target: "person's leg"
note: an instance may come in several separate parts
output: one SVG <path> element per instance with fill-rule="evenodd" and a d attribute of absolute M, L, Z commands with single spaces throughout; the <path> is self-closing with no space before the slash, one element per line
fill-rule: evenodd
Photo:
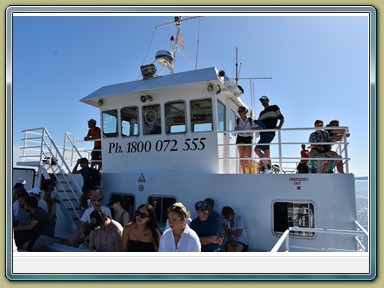
<path fill-rule="evenodd" d="M 233 252 L 242 252 L 244 251 L 244 247 L 242 243 L 237 242 L 235 248 L 234 246 Z"/>
<path fill-rule="evenodd" d="M 244 150 L 245 146 L 237 146 L 239 157 L 239 158 L 243 158 L 244 156 Z M 242 159 L 240 159 L 240 165 L 242 174 L 243 173 L 245 173 L 245 167 L 244 160 Z"/>
<path fill-rule="evenodd" d="M 252 172 L 252 159 L 251 161 L 252 153 L 252 147 L 250 146 L 245 146 L 244 149 L 245 147 L 244 151 L 245 149 L 244 153 L 245 151 L 245 157 L 248 158 L 246 161 L 249 172 L 250 175 Z"/>

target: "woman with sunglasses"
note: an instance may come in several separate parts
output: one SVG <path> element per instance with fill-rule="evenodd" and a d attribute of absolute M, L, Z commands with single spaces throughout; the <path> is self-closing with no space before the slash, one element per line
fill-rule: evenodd
<path fill-rule="evenodd" d="M 196 232 L 189 227 L 187 223 L 189 218 L 190 218 L 190 214 L 182 203 L 179 202 L 172 204 L 168 210 L 168 216 L 170 229 L 165 230 L 160 240 L 159 252 L 201 252 L 201 246 L 199 238 Z"/>
<path fill-rule="evenodd" d="M 252 133 L 246 132 L 237 132 L 236 144 L 240 144 L 237 147 L 240 158 L 247 158 L 245 159 L 240 159 L 240 166 L 243 173 L 251 173 L 252 165 L 252 160 L 250 159 L 252 155 Z M 236 122 L 235 131 L 242 131 L 251 130 L 253 125 L 252 123 L 253 119 L 247 116 L 248 110 L 244 106 L 240 106 L 238 109 L 239 118 L 237 118 Z M 247 165 L 247 170 L 245 167 L 245 162 Z M 248 144 L 250 145 L 243 145 Z"/>
<path fill-rule="evenodd" d="M 122 238 L 122 252 L 157 252 L 159 247 L 159 242 L 161 235 L 161 231 L 157 224 L 155 210 L 152 205 L 148 204 L 143 204 L 138 207 L 135 213 L 135 217 L 134 222 L 127 224 L 124 228 Z"/>

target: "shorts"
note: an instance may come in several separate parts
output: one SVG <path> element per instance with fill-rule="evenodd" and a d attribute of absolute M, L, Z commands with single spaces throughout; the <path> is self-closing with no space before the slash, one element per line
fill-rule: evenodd
<path fill-rule="evenodd" d="M 260 139 L 258 143 L 257 142 L 256 147 L 264 151 L 270 149 L 270 145 L 259 145 L 262 144 L 267 144 L 271 143 L 275 136 L 275 133 L 273 132 L 264 132 L 260 133 Z"/>
<path fill-rule="evenodd" d="M 252 141 L 253 137 L 249 136 L 250 137 L 246 137 L 240 136 L 238 135 L 236 139 L 236 144 L 252 144 Z"/>
<path fill-rule="evenodd" d="M 99 150 L 102 148 L 97 148 L 97 149 L 95 148 L 91 153 L 91 160 L 102 160 L 101 151 L 96 151 L 94 150 Z"/>
<path fill-rule="evenodd" d="M 236 245 L 238 243 L 242 245 L 243 247 L 243 251 L 241 252 L 246 252 L 248 249 L 248 245 L 238 241 L 237 240 Z M 224 248 L 226 248 L 227 244 L 231 242 L 229 241 L 227 241 L 224 246 Z"/>

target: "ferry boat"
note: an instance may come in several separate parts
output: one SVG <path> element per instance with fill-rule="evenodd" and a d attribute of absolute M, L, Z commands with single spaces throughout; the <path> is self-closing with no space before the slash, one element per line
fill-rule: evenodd
<path fill-rule="evenodd" d="M 348 144 L 345 132 L 342 141 L 334 143 L 343 161 L 345 173 L 298 173 L 296 167 L 301 159 L 297 150 L 292 154 L 287 147 L 300 147 L 306 140 L 314 127 L 286 128 L 276 130 L 276 136 L 271 145 L 271 159 L 274 165 L 273 174 L 256 173 L 242 174 L 238 161 L 245 160 L 237 155 L 235 124 L 238 106 L 246 106 L 242 99 L 243 89 L 223 71 L 212 67 L 174 73 L 174 59 L 178 51 L 181 17 L 174 17 L 177 32 L 171 51 L 161 50 L 156 54 L 154 63 L 141 66 L 142 79 L 102 87 L 81 99 L 84 104 L 93 106 L 100 111 L 102 166 L 101 186 L 105 206 L 112 195 L 121 195 L 125 201 L 124 205 L 132 217 L 136 208 L 143 203 L 149 203 L 155 206 L 159 223 L 164 228 L 167 217 L 167 209 L 173 202 L 181 202 L 190 210 L 192 219 L 196 217 L 194 206 L 196 202 L 209 197 L 215 200 L 214 210 L 220 213 L 222 206 L 230 206 L 245 220 L 250 252 L 289 251 L 299 252 L 352 251 L 368 251 L 368 232 L 356 221 L 355 179 L 348 166 Z M 18 165 L 36 168 L 36 173 L 31 173 L 37 186 L 46 178 L 56 178 L 60 200 L 56 230 L 56 238 L 65 239 L 78 230 L 81 213 L 79 202 L 81 196 L 82 177 L 71 173 L 77 159 L 90 154 L 80 148 L 84 143 L 68 132 L 61 147 L 44 127 L 23 130 L 23 154 Z M 157 66 L 171 70 L 168 75 L 157 75 Z M 14 169 L 14 175 L 21 175 L 31 170 Z M 293 143 L 291 135 L 306 135 Z M 329 159 L 322 157 L 313 159 L 320 164 Z M 253 146 L 258 140 L 256 131 L 249 131 L 255 134 Z M 255 164 L 258 160 L 254 154 L 251 159 Z M 338 127 L 346 132 L 349 127 Z"/>

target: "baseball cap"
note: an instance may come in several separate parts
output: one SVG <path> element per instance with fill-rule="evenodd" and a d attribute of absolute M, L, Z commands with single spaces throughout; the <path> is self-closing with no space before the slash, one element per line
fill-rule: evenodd
<path fill-rule="evenodd" d="M 89 226 L 90 230 L 94 230 L 96 231 L 102 228 L 103 225 L 105 221 L 105 214 L 101 211 L 97 210 L 93 210 L 90 215 L 90 222 Z"/>
<path fill-rule="evenodd" d="M 17 183 L 19 183 L 23 185 L 27 184 L 26 183 L 25 179 L 21 178 L 18 178 Z"/>
<path fill-rule="evenodd" d="M 197 203 L 196 201 L 195 208 L 197 210 L 204 211 L 208 209 L 208 208 L 205 202 L 203 201 L 198 201 Z"/>
<path fill-rule="evenodd" d="M 38 187 L 36 187 L 32 188 L 32 189 L 28 191 L 28 193 L 32 193 L 36 195 L 40 195 L 41 191 Z"/>
<path fill-rule="evenodd" d="M 264 95 L 263 95 L 258 99 L 261 101 L 265 100 L 269 100 L 268 96 Z"/>

